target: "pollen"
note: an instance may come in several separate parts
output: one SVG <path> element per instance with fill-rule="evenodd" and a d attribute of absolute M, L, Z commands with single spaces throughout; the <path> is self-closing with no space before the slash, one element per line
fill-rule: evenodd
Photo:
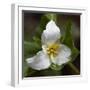
<path fill-rule="evenodd" d="M 60 47 L 60 44 L 50 44 L 49 46 L 48 44 L 47 53 L 49 56 L 49 57 L 53 56 L 54 58 L 58 53 L 58 51 Z"/>

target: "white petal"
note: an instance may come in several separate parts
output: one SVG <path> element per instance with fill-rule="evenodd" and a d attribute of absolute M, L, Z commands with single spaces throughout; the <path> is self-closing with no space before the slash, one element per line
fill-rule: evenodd
<path fill-rule="evenodd" d="M 28 64 L 32 69 L 39 70 L 47 69 L 50 65 L 51 64 L 49 59 L 47 55 L 42 51 L 39 51 L 36 56 L 35 56 L 31 58 L 29 58 L 26 60 Z"/>
<path fill-rule="evenodd" d="M 67 57 L 71 55 L 71 49 L 65 45 L 63 44 L 60 45 L 60 50 L 59 51 L 61 56 L 63 57 Z"/>
<path fill-rule="evenodd" d="M 71 50 L 65 45 L 60 45 L 60 48 L 58 56 L 56 58 L 56 62 L 55 63 L 59 65 L 61 65 L 68 62 L 70 60 Z"/>
<path fill-rule="evenodd" d="M 70 57 L 66 58 L 59 57 L 56 62 L 56 64 L 61 65 L 67 63 L 69 60 L 70 62 Z"/>
<path fill-rule="evenodd" d="M 51 20 L 46 26 L 46 30 L 43 31 L 41 39 L 42 39 L 42 44 L 53 43 L 55 43 L 60 37 L 61 36 L 59 27 L 57 26 L 56 26 L 55 22 Z"/>

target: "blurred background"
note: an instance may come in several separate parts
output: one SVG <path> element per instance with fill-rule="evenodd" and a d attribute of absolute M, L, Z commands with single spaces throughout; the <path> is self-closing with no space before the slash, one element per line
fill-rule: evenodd
<path fill-rule="evenodd" d="M 41 51 L 41 42 L 40 40 L 42 32 L 45 28 L 46 25 L 49 20 L 49 19 L 48 15 L 52 13 L 42 12 L 37 12 L 23 11 L 23 20 L 22 24 L 23 28 L 23 54 L 22 52 L 23 56 L 23 60 L 22 67 L 23 77 L 31 77 L 48 76 L 52 76 L 69 75 L 79 75 L 80 73 L 80 15 L 78 14 L 79 15 L 74 14 L 60 13 L 53 13 L 51 14 L 55 14 L 56 23 L 60 29 L 61 31 L 62 36 L 64 36 L 66 32 L 65 29 L 66 31 L 67 22 L 71 21 L 71 29 L 73 42 L 75 47 L 79 50 L 79 54 L 74 58 L 76 59 L 72 61 L 73 64 L 76 68 L 73 69 L 78 69 L 78 73 L 73 70 L 68 64 L 64 65 L 64 67 L 59 71 L 51 70 L 50 68 L 46 70 L 37 71 L 30 68 L 28 66 L 25 60 L 30 57 L 34 56 L 40 49 Z"/>

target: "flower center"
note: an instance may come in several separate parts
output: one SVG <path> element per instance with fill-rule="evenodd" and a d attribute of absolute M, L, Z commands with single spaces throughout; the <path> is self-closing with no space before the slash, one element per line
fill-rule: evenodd
<path fill-rule="evenodd" d="M 58 53 L 59 47 L 60 49 L 60 44 L 51 44 L 47 46 L 49 47 L 45 50 L 47 50 L 47 53 L 51 59 L 55 57 Z"/>

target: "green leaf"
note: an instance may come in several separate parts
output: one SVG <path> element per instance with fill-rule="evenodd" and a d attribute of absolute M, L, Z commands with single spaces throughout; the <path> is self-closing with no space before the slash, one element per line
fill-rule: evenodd
<path fill-rule="evenodd" d="M 27 77 L 33 76 L 34 73 L 36 73 L 36 70 L 30 69 L 32 68 L 27 67 L 24 71 L 24 76 Z M 25 67 L 24 66 L 24 68 L 25 68 Z"/>
<path fill-rule="evenodd" d="M 30 42 L 24 41 L 24 55 L 25 59 L 28 57 L 35 55 L 37 52 L 41 50 L 41 45 L 38 43 L 34 42 Z"/>
<path fill-rule="evenodd" d="M 69 20 L 66 24 L 66 28 L 65 35 L 63 39 L 63 43 L 69 47 L 71 49 L 72 53 L 71 58 L 72 60 L 71 61 L 75 60 L 75 59 L 79 54 L 79 50 L 75 47 L 73 38 L 72 33 L 72 22 L 70 21 Z"/>
<path fill-rule="evenodd" d="M 54 64 L 52 63 L 50 67 L 53 71 L 54 70 L 58 71 L 62 69 L 64 67 L 62 65 L 60 66 L 56 64 Z"/>
<path fill-rule="evenodd" d="M 41 41 L 38 37 L 34 36 L 33 39 L 34 42 L 41 44 Z"/>
<path fill-rule="evenodd" d="M 61 71 L 57 70 L 54 70 L 50 68 L 47 69 L 38 71 L 37 71 L 31 75 L 34 76 L 56 76 L 61 75 Z"/>
<path fill-rule="evenodd" d="M 43 30 L 47 29 L 46 28 L 46 24 L 47 24 L 49 20 L 44 14 L 41 18 L 40 23 L 37 28 L 37 30 L 35 36 L 40 39 L 41 39 L 41 37 Z"/>
<path fill-rule="evenodd" d="M 53 13 L 49 13 L 45 15 L 49 20 L 54 20 L 56 23 L 56 21 L 57 17 L 56 19 L 57 15 Z"/>

